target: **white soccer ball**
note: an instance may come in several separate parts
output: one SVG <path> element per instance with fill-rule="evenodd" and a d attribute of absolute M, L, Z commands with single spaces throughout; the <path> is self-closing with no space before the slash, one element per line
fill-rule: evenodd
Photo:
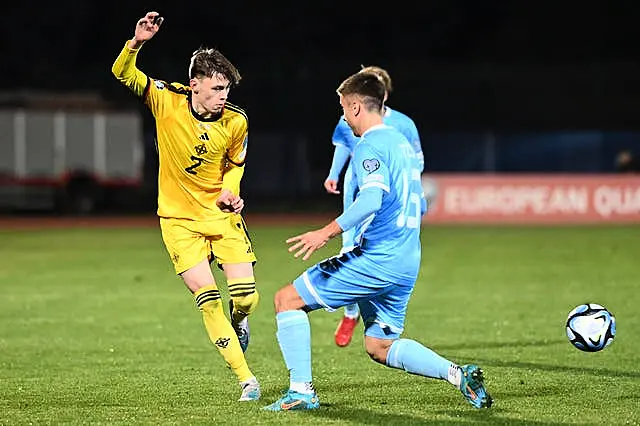
<path fill-rule="evenodd" d="M 569 341 L 577 348 L 583 351 L 590 352 L 595 352 L 600 351 L 611 344 L 616 334 L 616 324 L 614 315 L 601 305 L 591 303 L 579 305 L 568 314 L 566 325 L 566 331 Z"/>

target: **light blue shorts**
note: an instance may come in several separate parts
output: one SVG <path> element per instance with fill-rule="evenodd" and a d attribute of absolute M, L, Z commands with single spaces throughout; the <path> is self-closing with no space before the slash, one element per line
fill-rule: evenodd
<path fill-rule="evenodd" d="M 294 280 L 293 284 L 301 298 L 310 310 L 323 308 L 328 311 L 333 311 L 347 305 L 358 303 L 365 327 L 365 335 L 378 338 L 389 339 L 397 339 L 403 331 L 407 306 L 415 284 L 415 280 L 400 284 L 382 279 L 370 273 L 372 264 L 357 246 L 354 250 L 332 257 L 309 268 L 304 273 Z"/>

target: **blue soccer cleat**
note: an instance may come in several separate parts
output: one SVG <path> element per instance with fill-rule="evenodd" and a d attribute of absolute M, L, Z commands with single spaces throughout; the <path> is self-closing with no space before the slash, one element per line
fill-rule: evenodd
<path fill-rule="evenodd" d="M 233 300 L 229 300 L 229 306 L 231 323 L 237 335 L 242 351 L 246 353 L 249 343 L 250 335 L 250 331 L 248 322 L 248 318 L 246 316 L 243 320 L 236 324 L 233 320 Z"/>
<path fill-rule="evenodd" d="M 275 402 L 263 408 L 264 410 L 273 411 L 282 411 L 305 410 L 318 409 L 320 406 L 319 399 L 316 393 L 310 394 L 305 394 L 289 390 L 288 390 L 285 395 Z"/>
<path fill-rule="evenodd" d="M 467 401 L 476 408 L 487 408 L 491 407 L 493 400 L 487 392 L 483 382 L 484 382 L 483 371 L 476 365 L 466 365 L 460 367 L 462 374 L 460 386 L 460 390 Z"/>

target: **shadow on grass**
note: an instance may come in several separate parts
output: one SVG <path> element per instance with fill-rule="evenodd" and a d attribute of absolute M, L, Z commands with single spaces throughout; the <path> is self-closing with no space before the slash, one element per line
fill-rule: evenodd
<path fill-rule="evenodd" d="M 501 412 L 494 409 L 472 410 L 444 410 L 432 412 L 434 414 L 451 418 L 426 419 L 422 417 L 401 413 L 389 413 L 347 406 L 325 404 L 320 410 L 309 411 L 306 415 L 325 420 L 351 422 L 375 426 L 436 424 L 441 425 L 468 424 L 507 425 L 546 425 L 555 426 L 563 423 L 555 423 L 499 417 Z"/>
<path fill-rule="evenodd" d="M 547 339 L 534 341 L 529 340 L 523 341 L 501 342 L 475 342 L 471 344 L 463 344 L 463 343 L 452 345 L 433 345 L 432 348 L 437 351 L 473 350 L 478 349 L 482 350 L 487 349 L 515 348 L 526 347 L 540 347 L 567 344 L 567 340 L 550 340 Z"/>
<path fill-rule="evenodd" d="M 584 368 L 572 366 L 560 365 L 553 365 L 529 362 L 515 361 L 509 361 L 490 359 L 484 359 L 480 358 L 473 361 L 481 365 L 485 366 L 502 367 L 553 372 L 557 372 L 581 374 L 587 374 L 598 377 L 606 376 L 606 377 L 629 378 L 640 378 L 640 372 L 636 371 L 620 371 L 602 368 Z"/>
<path fill-rule="evenodd" d="M 589 374 L 595 376 L 619 377 L 628 378 L 640 378 L 640 372 L 636 371 L 620 371 L 602 368 L 584 368 L 573 366 L 544 364 L 528 362 L 475 358 L 472 362 L 482 365 L 498 367 L 503 367 L 554 372 L 565 372 L 583 374 Z M 438 352 L 462 350 L 491 349 L 529 347 L 543 347 L 563 344 L 567 344 L 567 340 L 562 339 L 556 340 L 521 341 L 505 342 L 488 342 L 469 344 L 443 345 L 435 345 L 431 348 Z"/>

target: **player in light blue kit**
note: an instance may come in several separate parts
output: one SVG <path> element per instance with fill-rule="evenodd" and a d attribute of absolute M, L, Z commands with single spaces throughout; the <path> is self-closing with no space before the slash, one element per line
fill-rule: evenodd
<path fill-rule="evenodd" d="M 343 210 L 345 210 L 354 202 L 357 188 L 352 175 L 351 158 L 354 149 L 360 138 L 355 135 L 342 115 L 334 130 L 332 141 L 335 146 L 331 168 L 328 176 L 324 183 L 325 189 L 332 194 L 339 194 L 338 185 L 339 176 L 346 163 L 348 164 L 344 177 L 343 192 Z M 419 170 L 421 174 L 424 167 L 424 159 L 419 136 L 417 128 L 413 120 L 406 115 L 385 105 L 383 115 L 383 123 L 395 128 L 406 137 L 411 144 L 419 163 Z M 344 307 L 344 314 L 338 325 L 334 335 L 335 343 L 341 347 L 347 346 L 351 340 L 358 321 L 360 312 L 357 304 L 351 304 Z M 385 104 L 392 89 L 392 81 L 388 73 L 385 69 L 375 66 L 362 67 L 361 72 L 373 73 L 381 79 L 385 86 Z M 342 252 L 350 251 L 355 245 L 354 238 L 354 229 L 342 233 Z"/>
<path fill-rule="evenodd" d="M 323 228 L 288 239 L 289 251 L 306 260 L 333 237 L 354 228 L 356 248 L 318 263 L 276 293 L 274 301 L 276 311 L 277 337 L 290 377 L 289 389 L 283 397 L 264 409 L 276 411 L 319 409 L 320 403 L 312 382 L 310 325 L 307 313 L 322 308 L 330 311 L 357 302 L 365 325 L 365 349 L 372 359 L 384 365 L 418 375 L 445 380 L 460 390 L 467 401 L 477 408 L 489 407 L 493 401 L 484 388 L 482 370 L 476 365 L 458 366 L 414 340 L 401 338 L 407 306 L 419 271 L 421 259 L 420 227 L 426 204 L 420 180 L 419 165 L 410 142 L 396 130 L 383 124 L 382 109 L 386 87 L 374 73 L 353 74 L 337 88 L 345 119 L 355 134 L 362 136 L 353 153 L 352 166 L 358 189 L 355 202 L 337 218 Z"/>

